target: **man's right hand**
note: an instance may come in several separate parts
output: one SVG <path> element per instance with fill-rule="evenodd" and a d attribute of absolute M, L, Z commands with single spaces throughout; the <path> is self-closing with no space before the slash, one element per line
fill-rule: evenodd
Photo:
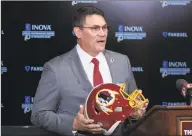
<path fill-rule="evenodd" d="M 94 120 L 90 119 L 86 119 L 84 116 L 84 109 L 83 105 L 80 105 L 80 109 L 78 113 L 74 119 L 73 124 L 73 130 L 76 131 L 76 130 L 85 131 L 95 134 L 100 134 L 104 133 L 102 131 L 102 127 L 98 124 L 94 124 Z"/>

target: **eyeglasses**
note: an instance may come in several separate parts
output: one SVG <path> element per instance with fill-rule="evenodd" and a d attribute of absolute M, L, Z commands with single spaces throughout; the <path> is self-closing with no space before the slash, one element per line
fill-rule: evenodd
<path fill-rule="evenodd" d="M 92 33 L 97 34 L 98 34 L 101 29 L 102 29 L 102 31 L 106 33 L 106 31 L 107 33 L 109 29 L 109 25 L 100 26 L 96 25 L 95 25 L 91 27 L 83 26 L 84 27 L 80 26 L 78 27 L 83 28 L 87 28 L 91 29 Z"/>

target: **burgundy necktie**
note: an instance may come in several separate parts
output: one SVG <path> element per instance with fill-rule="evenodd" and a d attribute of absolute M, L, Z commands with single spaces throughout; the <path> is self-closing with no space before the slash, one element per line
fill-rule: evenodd
<path fill-rule="evenodd" d="M 93 85 L 95 86 L 104 82 L 103 81 L 101 74 L 99 70 L 99 61 L 95 58 L 93 58 L 92 61 L 93 65 L 94 63 L 93 77 Z"/>

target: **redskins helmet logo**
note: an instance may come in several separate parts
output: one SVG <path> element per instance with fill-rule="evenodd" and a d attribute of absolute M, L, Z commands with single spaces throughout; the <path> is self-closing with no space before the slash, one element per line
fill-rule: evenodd
<path fill-rule="evenodd" d="M 146 101 L 146 100 L 142 94 L 142 92 L 138 90 L 136 90 L 129 95 L 125 92 L 125 84 L 117 84 L 108 83 L 104 84 L 101 84 L 92 89 L 87 98 L 85 105 L 85 117 L 89 119 L 93 119 L 95 123 L 102 124 L 104 135 L 108 135 L 112 134 L 116 127 L 132 114 L 136 108 L 138 108 L 144 105 Z"/>
<path fill-rule="evenodd" d="M 104 89 L 100 91 L 96 94 L 96 103 L 100 108 L 103 112 L 109 115 L 109 112 L 113 112 L 114 111 L 110 108 L 106 108 L 108 107 L 114 103 L 115 101 L 115 95 L 118 94 L 120 94 L 116 92 L 108 89 Z"/>

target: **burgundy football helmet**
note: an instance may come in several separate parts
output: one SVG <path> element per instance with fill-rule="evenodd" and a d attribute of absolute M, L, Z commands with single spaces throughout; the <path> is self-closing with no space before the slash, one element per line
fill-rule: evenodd
<path fill-rule="evenodd" d="M 101 84 L 92 89 L 92 90 L 89 94 L 85 104 L 85 117 L 88 119 L 92 119 L 96 122 L 93 123 L 97 123 L 101 124 L 103 129 L 104 135 L 108 135 L 112 134 L 116 127 L 132 114 L 136 108 L 143 106 L 145 102 L 146 104 L 146 100 L 142 94 L 142 92 L 138 90 L 136 90 L 129 95 L 124 91 L 125 87 L 125 84 L 117 84 L 107 83 L 105 84 Z"/>

